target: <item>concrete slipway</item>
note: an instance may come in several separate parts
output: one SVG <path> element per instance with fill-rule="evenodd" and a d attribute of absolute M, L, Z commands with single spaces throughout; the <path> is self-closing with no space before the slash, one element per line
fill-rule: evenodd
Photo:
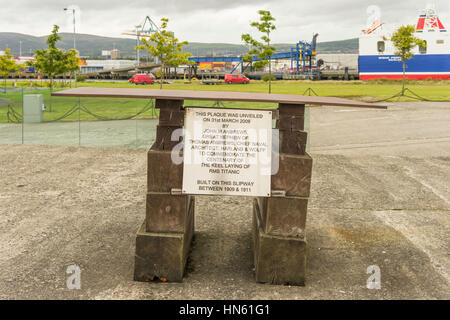
<path fill-rule="evenodd" d="M 139 299 L 358 299 L 450 299 L 450 103 L 392 103 L 389 110 L 357 110 L 345 108 L 321 107 L 311 109 L 311 150 L 314 160 L 312 191 L 307 224 L 308 254 L 306 287 L 274 286 L 254 283 L 251 244 L 251 200 L 246 198 L 218 197 L 202 197 L 197 200 L 196 235 L 184 283 L 141 283 L 133 281 L 134 239 L 136 231 L 144 219 L 146 166 L 145 149 L 2 144 L 0 151 L 0 299 L 36 298 Z M 66 286 L 66 268 L 74 263 L 81 268 L 81 290 L 69 290 Z M 366 289 L 367 266 L 378 265 L 381 271 L 381 290 Z"/>

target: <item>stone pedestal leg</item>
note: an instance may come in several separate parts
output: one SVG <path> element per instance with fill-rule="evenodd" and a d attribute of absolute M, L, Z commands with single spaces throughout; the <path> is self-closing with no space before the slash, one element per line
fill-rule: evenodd
<path fill-rule="evenodd" d="M 280 104 L 277 126 L 280 131 L 279 171 L 271 178 L 271 185 L 272 191 L 279 191 L 280 197 L 259 198 L 254 200 L 253 227 L 254 254 L 256 282 L 279 284 L 304 285 L 306 268 L 306 239 L 305 230 L 308 198 L 310 191 L 312 164 L 312 158 L 306 153 L 307 133 L 303 131 L 304 127 L 304 105 L 288 105 Z"/>
<path fill-rule="evenodd" d="M 182 163 L 177 164 L 173 162 L 171 150 L 179 143 L 179 139 L 173 139 L 175 130 L 182 128 L 184 121 L 184 111 L 182 107 L 183 101 L 171 100 L 156 100 L 156 108 L 160 108 L 160 118 L 155 142 L 148 153 L 148 172 L 146 210 L 146 217 L 136 236 L 136 247 L 134 279 L 138 281 L 151 281 L 157 279 L 167 281 L 178 282 L 182 281 L 185 267 L 194 231 L 194 222 L 195 204 L 194 197 L 180 194 L 182 185 L 183 167 Z"/>
<path fill-rule="evenodd" d="M 275 284 L 304 285 L 305 280 L 306 260 L 306 241 L 304 237 L 277 236 L 265 232 L 261 223 L 259 207 L 257 201 L 254 202 L 253 223 L 253 233 L 255 272 L 255 277 L 257 282 Z"/>
<path fill-rule="evenodd" d="M 190 201 L 189 210 L 185 217 L 185 230 L 182 232 L 156 232 L 147 230 L 146 225 L 148 222 L 144 221 L 137 234 L 136 239 L 136 248 L 135 263 L 134 280 L 139 281 L 151 281 L 157 279 L 172 282 L 182 282 L 186 263 L 194 230 L 194 201 Z"/>

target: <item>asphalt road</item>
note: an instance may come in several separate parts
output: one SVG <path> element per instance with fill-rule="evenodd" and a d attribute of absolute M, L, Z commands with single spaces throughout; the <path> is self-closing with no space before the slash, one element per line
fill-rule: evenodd
<path fill-rule="evenodd" d="M 325 107 L 311 108 L 311 141 L 311 153 L 353 155 L 413 156 L 450 156 L 450 102 L 398 102 L 396 103 L 387 103 L 389 110 Z"/>

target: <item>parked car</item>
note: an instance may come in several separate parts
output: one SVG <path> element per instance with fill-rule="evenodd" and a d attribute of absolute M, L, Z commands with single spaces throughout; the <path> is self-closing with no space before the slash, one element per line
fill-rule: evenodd
<path fill-rule="evenodd" d="M 133 77 L 129 79 L 129 82 L 137 85 L 140 84 L 144 85 L 147 84 L 153 84 L 155 81 L 155 77 L 149 74 L 135 74 L 137 75 L 133 75 Z"/>
<path fill-rule="evenodd" d="M 245 76 L 246 75 L 240 74 L 228 74 L 226 75 L 225 76 L 225 83 L 230 84 L 236 83 L 247 84 L 250 82 L 250 79 Z"/>

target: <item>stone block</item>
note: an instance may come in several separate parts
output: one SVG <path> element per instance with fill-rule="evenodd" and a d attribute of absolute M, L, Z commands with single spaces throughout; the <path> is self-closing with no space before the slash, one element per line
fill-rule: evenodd
<path fill-rule="evenodd" d="M 184 120 L 185 114 L 184 110 L 173 110 L 161 109 L 159 117 L 159 125 L 164 126 L 169 126 L 182 127 L 184 124 Z"/>
<path fill-rule="evenodd" d="M 155 102 L 155 108 L 163 110 L 169 110 L 178 111 L 182 109 L 184 101 L 182 100 L 174 100 L 160 99 L 156 99 Z"/>
<path fill-rule="evenodd" d="M 281 130 L 291 131 L 294 130 L 304 130 L 304 115 L 280 115 L 278 120 L 277 121 L 277 128 Z"/>
<path fill-rule="evenodd" d="M 255 271 L 255 278 L 257 282 L 281 285 L 299 285 L 303 286 L 305 284 L 306 262 L 306 240 L 297 238 L 276 236 L 266 234 L 263 230 L 259 221 L 258 214 L 255 208 L 253 218 L 253 243 Z"/>
<path fill-rule="evenodd" d="M 278 109 L 280 118 L 284 116 L 289 115 L 304 116 L 305 110 L 305 105 L 303 104 L 286 104 L 280 103 Z"/>
<path fill-rule="evenodd" d="M 135 281 L 150 281 L 158 279 L 170 282 L 182 282 L 187 259 L 189 253 L 190 245 L 194 232 L 194 206 L 189 207 L 189 214 L 185 233 L 164 233 L 146 232 L 146 225 L 145 220 L 140 228 L 136 237 L 136 248 L 134 278 Z"/>
<path fill-rule="evenodd" d="M 303 197 L 309 197 L 310 193 L 311 178 L 312 172 L 312 159 L 308 154 L 302 155 L 294 155 L 281 153 L 279 156 L 279 168 L 277 173 L 272 176 L 271 181 L 271 190 L 281 190 L 286 192 L 286 196 Z"/>
<path fill-rule="evenodd" d="M 263 231 L 270 235 L 275 235 L 291 237 L 304 238 L 306 222 L 308 198 L 296 197 L 271 197 L 269 198 L 263 198 L 259 201 L 255 200 L 253 205 L 258 206 L 258 210 L 261 214 L 260 220 Z"/>
<path fill-rule="evenodd" d="M 146 207 L 146 232 L 185 232 L 187 224 L 188 212 L 189 207 L 194 200 L 194 196 L 182 195 L 173 195 L 169 193 L 157 193 L 151 192 L 147 194 Z"/>
<path fill-rule="evenodd" d="M 156 136 L 155 141 L 151 148 L 153 150 L 170 151 L 177 145 L 182 141 L 182 133 L 174 134 L 174 131 L 183 128 L 180 126 L 171 126 L 157 125 Z"/>
<path fill-rule="evenodd" d="M 172 189 L 182 189 L 183 169 L 183 163 L 175 164 L 172 160 L 170 151 L 149 150 L 147 160 L 147 192 L 159 192 L 170 193 Z M 182 160 L 182 154 L 179 155 Z"/>
<path fill-rule="evenodd" d="M 302 155 L 306 155 L 307 136 L 307 132 L 299 130 L 280 130 L 280 149 L 281 153 L 289 154 Z"/>

